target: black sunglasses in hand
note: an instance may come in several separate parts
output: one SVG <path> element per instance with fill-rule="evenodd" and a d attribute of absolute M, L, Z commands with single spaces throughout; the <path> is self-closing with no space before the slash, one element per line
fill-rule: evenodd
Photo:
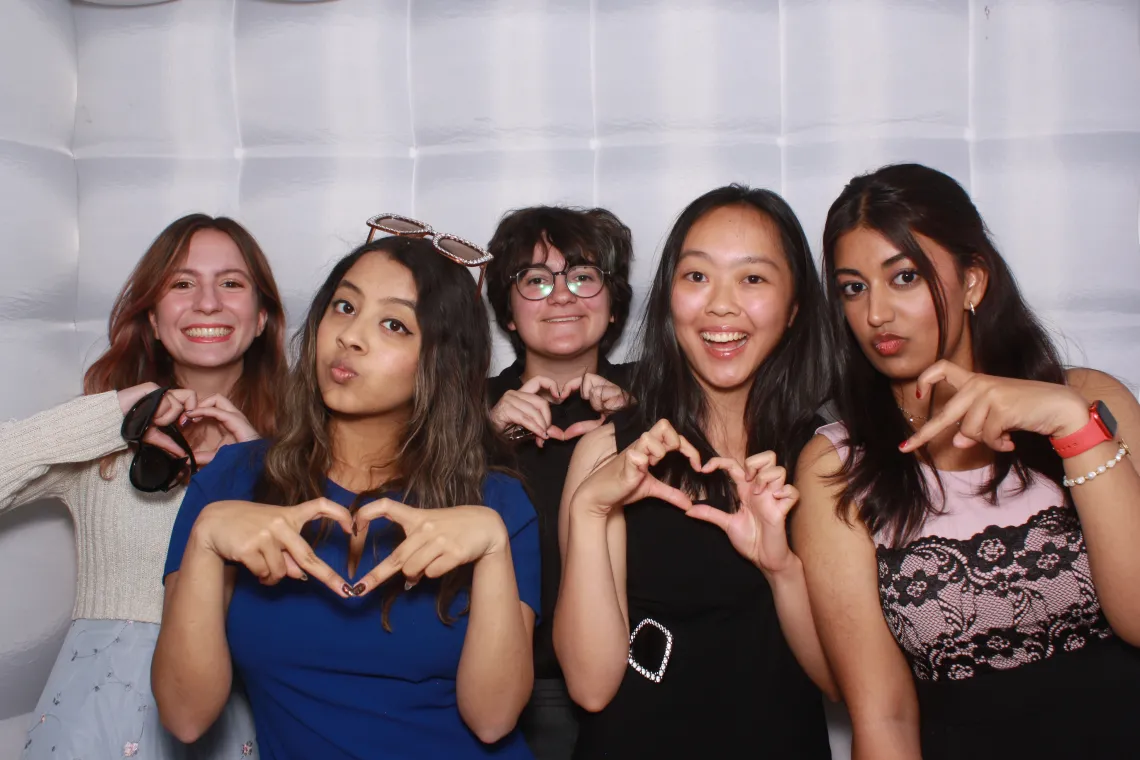
<path fill-rule="evenodd" d="M 125 415 L 121 430 L 121 434 L 124 440 L 137 446 L 135 454 L 129 469 L 129 478 L 133 487 L 142 492 L 169 491 L 183 480 L 184 475 L 187 481 L 198 469 L 192 450 L 175 423 L 157 427 L 186 452 L 187 457 L 177 457 L 157 446 L 143 440 L 164 395 L 170 388 L 162 387 L 144 396 Z"/>

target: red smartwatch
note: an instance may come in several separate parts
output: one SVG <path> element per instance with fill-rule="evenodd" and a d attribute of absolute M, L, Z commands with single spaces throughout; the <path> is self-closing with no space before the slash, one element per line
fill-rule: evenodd
<path fill-rule="evenodd" d="M 1101 443 L 1114 440 L 1117 429 L 1117 423 L 1105 404 L 1101 401 L 1094 401 L 1089 408 L 1090 421 L 1079 430 L 1069 435 L 1059 438 L 1050 438 L 1051 443 L 1058 454 L 1063 458 L 1069 458 L 1085 452 Z"/>

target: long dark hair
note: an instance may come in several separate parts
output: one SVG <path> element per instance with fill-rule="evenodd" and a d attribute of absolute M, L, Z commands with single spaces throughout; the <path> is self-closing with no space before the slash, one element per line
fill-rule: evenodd
<path fill-rule="evenodd" d="M 380 252 L 409 269 L 417 289 L 416 312 L 421 341 L 411 418 L 397 447 L 396 478 L 360 499 L 394 489 L 402 490 L 404 502 L 425 509 L 480 503 L 489 459 L 502 446 L 488 420 L 485 381 L 492 355 L 488 321 L 475 285 L 467 270 L 439 254 L 429 242 L 416 238 L 388 237 L 361 246 L 338 262 L 315 294 L 304 323 L 294 338 L 295 359 L 278 414 L 280 435 L 267 451 L 264 468 L 254 492 L 257 502 L 290 506 L 321 496 L 333 461 L 329 431 L 330 413 L 322 398 L 316 375 L 316 341 L 318 328 L 343 277 L 362 256 Z M 448 611 L 457 593 L 470 582 L 470 568 L 465 566 L 442 577 L 436 610 L 444 623 L 452 621 Z M 389 630 L 388 611 L 403 585 L 390 582 L 383 591 L 383 626 Z M 318 540 L 328 528 L 326 524 L 311 540 Z"/>
<path fill-rule="evenodd" d="M 831 373 L 827 355 L 827 335 L 824 299 L 811 251 L 799 221 L 788 204 L 774 192 L 734 184 L 712 190 L 693 201 L 679 216 L 665 242 L 650 292 L 640 336 L 640 358 L 634 371 L 630 389 L 638 402 L 636 416 L 639 424 L 647 426 L 664 417 L 699 450 L 703 461 L 716 454 L 704 433 L 709 413 L 707 398 L 677 342 L 671 310 L 673 280 L 687 234 L 696 222 L 710 211 L 729 206 L 751 207 L 769 219 L 779 231 L 781 246 L 794 282 L 793 303 L 799 307 L 795 319 L 755 374 L 748 397 L 745 416 L 749 454 L 774 450 L 780 464 L 793 473 L 800 450 L 814 432 L 817 411 L 828 394 Z M 657 476 L 689 493 L 702 493 L 735 509 L 735 494 L 723 472 L 703 477 L 679 457 L 671 456 L 661 462 Z"/>
<path fill-rule="evenodd" d="M 858 515 L 872 534 L 885 533 L 896 546 L 912 540 L 928 516 L 936 513 L 919 462 L 930 462 L 924 450 L 916 457 L 898 451 L 897 444 L 913 433 L 893 394 L 889 378 L 875 369 L 860 347 L 845 318 L 842 297 L 834 274 L 837 243 L 843 235 L 860 227 L 876 231 L 908 257 L 928 285 L 939 324 L 938 357 L 946 355 L 947 307 L 940 281 L 931 261 L 914 236 L 921 233 L 951 253 L 960 278 L 968 267 L 978 267 L 989 273 L 986 294 L 969 318 L 974 370 L 991 375 L 1065 384 L 1065 372 L 1050 337 L 1024 301 L 1010 269 L 993 244 L 981 216 L 964 189 L 953 178 L 921 164 L 890 165 L 852 180 L 830 207 L 823 234 L 824 268 L 832 326 L 836 335 L 838 364 L 837 409 L 847 429 L 847 444 L 852 452 L 835 478 L 845 482 L 838 508 L 845 520 Z M 1011 436 L 1016 448 L 1011 452 L 995 452 L 993 474 L 981 493 L 994 502 L 1000 485 L 1012 470 L 1023 490 L 1035 471 L 1060 485 L 1063 475 L 1062 463 L 1044 436 L 1016 430 Z"/>
<path fill-rule="evenodd" d="M 235 244 L 244 260 L 257 293 L 258 306 L 267 312 L 265 328 L 253 341 L 243 356 L 243 373 L 229 393 L 229 398 L 262 436 L 271 436 L 275 431 L 275 405 L 286 368 L 285 341 L 286 322 L 282 302 L 269 264 L 256 240 L 244 227 L 232 219 L 193 213 L 171 222 L 153 241 L 124 284 L 112 307 L 108 327 L 109 348 L 86 371 L 83 382 L 84 394 L 91 394 L 123 389 L 147 382 L 177 386 L 172 358 L 154 335 L 149 320 L 149 314 L 161 297 L 175 270 L 184 261 L 192 238 L 200 230 L 215 230 L 227 235 Z"/>
<path fill-rule="evenodd" d="M 608 325 L 599 345 L 599 358 L 604 358 L 621 337 L 629 314 L 632 292 L 629 277 L 633 251 L 631 230 L 611 212 L 601 208 L 585 209 L 557 206 L 535 206 L 509 211 L 500 222 L 488 246 L 488 251 L 496 257 L 488 264 L 486 273 L 488 298 L 500 327 L 509 337 L 517 357 L 525 357 L 526 348 L 517 332 L 507 327 L 513 318 L 510 306 L 510 295 L 515 273 L 531 264 L 535 246 L 542 243 L 548 256 L 550 246 L 561 251 L 567 266 L 594 265 L 606 272 L 605 285 L 610 298 L 610 311 L 613 321 Z"/>

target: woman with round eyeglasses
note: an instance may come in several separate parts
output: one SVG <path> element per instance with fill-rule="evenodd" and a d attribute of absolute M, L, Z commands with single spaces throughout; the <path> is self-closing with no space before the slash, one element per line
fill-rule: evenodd
<path fill-rule="evenodd" d="M 552 615 L 560 578 L 557 526 L 562 487 L 578 436 L 602 424 L 606 416 L 625 406 L 629 365 L 611 365 L 605 358 L 621 336 L 629 311 L 632 292 L 628 280 L 632 251 L 631 231 L 607 210 L 540 206 L 511 211 L 502 219 L 488 247 L 494 257 L 486 272 L 488 296 L 498 323 L 510 339 L 518 360 L 488 383 L 494 425 L 515 442 L 516 466 L 529 490 L 538 515 L 542 556 L 542 614 L 534 635 L 535 689 L 519 723 L 538 760 L 569 759 L 577 737 L 577 721 L 552 647 Z"/>

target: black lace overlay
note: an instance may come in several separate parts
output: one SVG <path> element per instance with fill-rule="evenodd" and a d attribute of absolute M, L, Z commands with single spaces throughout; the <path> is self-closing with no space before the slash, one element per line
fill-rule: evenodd
<path fill-rule="evenodd" d="M 1008 670 L 1085 647 L 1088 642 L 1114 636 L 1101 610 L 1091 578 L 1089 564 L 1078 516 L 1072 507 L 1056 506 L 1037 513 L 1023 525 L 1011 527 L 992 526 L 964 541 L 927 536 L 898 549 L 880 547 L 877 552 L 881 603 L 889 628 L 905 652 L 916 678 L 932 681 L 968 679 L 987 672 Z"/>

